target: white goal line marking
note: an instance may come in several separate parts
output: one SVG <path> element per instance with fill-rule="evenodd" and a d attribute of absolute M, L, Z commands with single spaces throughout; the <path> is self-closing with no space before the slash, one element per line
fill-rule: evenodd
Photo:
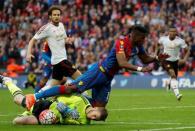
<path fill-rule="evenodd" d="M 115 121 L 108 122 L 110 121 L 106 122 L 106 124 L 115 124 L 120 125 L 118 124 L 125 125 L 155 125 L 153 124 L 158 125 L 182 125 L 185 123 L 181 123 L 167 122 L 131 122 L 117 121 L 119 122 Z M 190 123 L 189 125 L 191 125 Z"/>
<path fill-rule="evenodd" d="M 142 129 L 144 130 L 140 129 L 139 131 L 159 131 L 172 130 L 177 130 L 190 129 L 195 129 L 195 126 L 185 126 L 183 127 L 174 127 L 166 128 L 162 128 L 148 129 Z M 138 131 L 136 130 L 128 130 L 131 131 Z"/>
<path fill-rule="evenodd" d="M 149 110 L 162 109 L 167 109 L 172 108 L 170 109 L 179 108 L 195 108 L 195 106 L 165 106 L 161 107 L 142 107 L 144 108 L 140 107 L 141 108 L 137 107 L 134 107 L 130 108 L 132 107 L 126 108 L 122 108 L 120 109 L 121 108 L 117 109 L 109 109 L 109 111 L 124 111 L 137 110 Z"/>

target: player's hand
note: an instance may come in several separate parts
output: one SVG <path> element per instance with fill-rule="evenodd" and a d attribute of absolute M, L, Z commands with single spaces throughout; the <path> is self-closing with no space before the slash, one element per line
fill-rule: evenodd
<path fill-rule="evenodd" d="M 32 58 L 35 58 L 35 56 L 31 54 L 27 54 L 26 59 L 27 62 L 32 62 Z"/>
<path fill-rule="evenodd" d="M 163 61 L 170 57 L 167 53 L 162 53 L 158 54 L 158 55 L 156 59 L 160 61 Z"/>
<path fill-rule="evenodd" d="M 75 41 L 75 37 L 71 36 L 70 36 L 66 38 L 66 42 L 70 44 L 71 44 Z"/>
<path fill-rule="evenodd" d="M 36 100 L 34 94 L 27 94 L 25 97 L 26 100 L 25 101 L 27 110 L 30 110 L 33 105 L 35 104 Z"/>
<path fill-rule="evenodd" d="M 186 62 L 186 60 L 182 59 L 178 61 L 178 65 L 184 65 Z"/>
<path fill-rule="evenodd" d="M 71 110 L 68 115 L 70 115 L 68 116 L 75 120 L 79 119 L 80 116 L 77 110 L 76 111 L 76 107 L 75 109 Z"/>
<path fill-rule="evenodd" d="M 79 113 L 75 110 L 77 109 L 72 109 L 68 107 L 68 106 L 61 102 L 58 102 L 57 105 L 56 109 L 60 112 L 63 118 L 65 118 L 69 117 L 75 120 L 77 120 L 79 117 Z"/>
<path fill-rule="evenodd" d="M 148 67 L 143 67 L 141 71 L 142 72 L 150 72 L 154 69 L 152 67 L 146 66 Z"/>

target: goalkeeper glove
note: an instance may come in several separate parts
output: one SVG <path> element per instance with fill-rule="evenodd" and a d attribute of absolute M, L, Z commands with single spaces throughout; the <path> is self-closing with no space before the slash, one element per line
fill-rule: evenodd
<path fill-rule="evenodd" d="M 76 109 L 72 109 L 68 107 L 68 106 L 61 102 L 58 102 L 57 105 L 56 109 L 57 107 L 57 109 L 61 114 L 63 118 L 65 118 L 69 117 L 75 120 L 76 120 L 80 117 L 79 114 Z"/>

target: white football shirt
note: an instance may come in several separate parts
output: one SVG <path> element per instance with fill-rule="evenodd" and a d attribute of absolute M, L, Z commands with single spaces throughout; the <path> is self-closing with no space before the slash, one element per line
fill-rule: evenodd
<path fill-rule="evenodd" d="M 177 36 L 176 36 L 174 40 L 170 40 L 169 37 L 170 36 L 164 36 L 160 37 L 160 38 L 158 43 L 163 45 L 164 50 L 163 51 L 163 52 L 168 54 L 169 55 L 171 56 L 165 60 L 171 61 L 175 61 L 179 60 L 180 53 L 180 49 L 182 48 L 186 48 L 187 46 L 187 45 L 183 39 Z"/>
<path fill-rule="evenodd" d="M 33 38 L 37 40 L 44 39 L 46 39 L 48 43 L 49 47 L 51 51 L 52 56 L 51 57 L 51 64 L 53 65 L 57 64 L 63 60 L 67 59 L 67 55 L 65 47 L 65 38 L 67 37 L 65 29 L 63 24 L 60 22 L 58 26 L 56 26 L 51 23 L 49 23 L 41 27 L 37 33 L 35 34 Z"/>

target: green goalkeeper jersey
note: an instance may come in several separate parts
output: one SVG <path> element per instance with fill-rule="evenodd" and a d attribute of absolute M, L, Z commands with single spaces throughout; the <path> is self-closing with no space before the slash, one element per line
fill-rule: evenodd
<path fill-rule="evenodd" d="M 90 106 L 90 103 L 89 102 L 84 96 L 80 95 L 62 95 L 64 96 L 59 96 L 55 99 L 57 100 L 51 104 L 49 109 L 53 111 L 56 115 L 58 119 L 58 121 L 62 124 L 90 124 L 90 120 L 87 118 L 86 113 L 85 111 L 88 106 Z M 56 108 L 57 104 L 57 102 L 61 102 L 68 106 L 72 109 L 76 109 L 79 114 L 79 118 L 76 120 L 73 119 L 69 117 L 65 118 L 62 118 L 61 114 L 60 113 Z"/>
<path fill-rule="evenodd" d="M 57 117 L 57 123 L 64 124 L 90 124 L 90 120 L 87 118 L 86 113 L 85 111 L 88 106 L 90 106 L 90 104 L 88 100 L 83 96 L 78 94 L 79 95 L 68 95 L 58 96 L 54 102 L 51 103 L 53 104 L 49 104 L 50 106 L 45 107 L 45 102 L 41 103 L 40 101 L 40 103 L 36 105 L 36 110 L 33 114 L 33 110 L 35 110 L 35 107 L 33 106 L 30 111 L 26 111 L 22 114 L 20 116 L 34 115 L 38 118 L 39 113 L 43 110 L 42 108 L 48 109 L 48 108 L 54 112 Z M 68 106 L 68 107 L 72 109 L 76 109 L 79 114 L 79 118 L 76 120 L 73 119 L 69 117 L 65 118 L 62 118 L 61 114 L 57 109 L 57 102 L 61 102 Z M 37 112 L 38 110 L 38 113 L 34 113 Z"/>

